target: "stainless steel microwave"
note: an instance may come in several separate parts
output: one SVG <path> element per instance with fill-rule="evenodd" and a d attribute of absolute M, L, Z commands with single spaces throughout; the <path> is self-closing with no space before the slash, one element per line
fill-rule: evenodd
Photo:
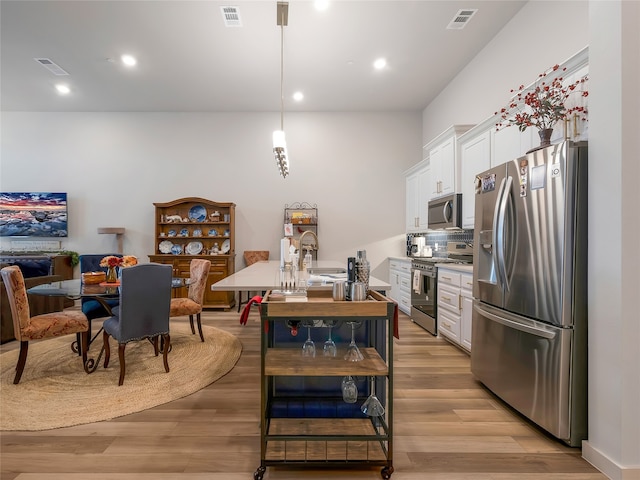
<path fill-rule="evenodd" d="M 428 204 L 428 229 L 434 229 L 461 228 L 462 220 L 462 194 L 457 193 L 430 200 Z"/>

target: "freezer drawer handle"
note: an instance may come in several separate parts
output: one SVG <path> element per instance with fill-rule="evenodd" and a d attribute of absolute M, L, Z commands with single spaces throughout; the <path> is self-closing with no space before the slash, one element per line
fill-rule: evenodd
<path fill-rule="evenodd" d="M 497 315 L 491 313 L 481 307 L 477 305 L 474 305 L 474 309 L 480 314 L 506 326 L 512 328 L 541 337 L 548 339 L 552 339 L 556 337 L 556 333 L 545 330 L 532 327 L 503 318 Z"/>

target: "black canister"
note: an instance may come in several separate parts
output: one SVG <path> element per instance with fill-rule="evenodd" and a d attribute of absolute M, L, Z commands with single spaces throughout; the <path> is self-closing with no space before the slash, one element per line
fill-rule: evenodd
<path fill-rule="evenodd" d="M 350 296 L 351 284 L 356 281 L 356 257 L 348 257 L 347 264 L 347 279 L 346 298 L 347 302 L 351 300 Z"/>

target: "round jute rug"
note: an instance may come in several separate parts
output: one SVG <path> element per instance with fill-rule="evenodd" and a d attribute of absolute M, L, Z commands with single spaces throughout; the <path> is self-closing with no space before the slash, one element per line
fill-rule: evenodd
<path fill-rule="evenodd" d="M 162 355 L 154 356 L 153 345 L 149 341 L 130 342 L 125 349 L 126 373 L 123 386 L 118 386 L 119 370 L 117 343 L 110 337 L 111 356 L 108 368 L 103 368 L 104 357 L 94 373 L 86 375 L 81 364 L 81 358 L 72 352 L 70 346 L 74 336 L 67 336 L 30 344 L 26 365 L 20 383 L 12 384 L 19 350 L 13 350 L 0 355 L 0 430 L 37 431 L 102 421 L 144 410 L 192 394 L 219 379 L 233 368 L 240 356 L 242 349 L 241 342 L 232 334 L 216 328 L 202 325 L 205 343 L 200 341 L 198 334 L 192 335 L 188 325 L 172 321 L 170 334 L 173 347 L 168 357 L 170 373 L 164 371 Z M 102 345 L 102 335 L 91 346 L 89 357 L 96 359 Z"/>

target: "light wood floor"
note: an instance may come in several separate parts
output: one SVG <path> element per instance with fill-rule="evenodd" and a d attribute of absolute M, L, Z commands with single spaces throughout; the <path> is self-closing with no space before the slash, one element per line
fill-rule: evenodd
<path fill-rule="evenodd" d="M 142 412 L 109 421 L 43 432 L 1 432 L 1 480 L 65 479 L 70 480 L 163 480 L 178 478 L 188 480 L 249 480 L 260 463 L 259 436 L 259 316 L 254 309 L 246 326 L 238 325 L 239 314 L 232 312 L 205 312 L 203 322 L 228 331 L 242 339 L 243 352 L 239 362 L 229 374 L 210 386 L 188 397 Z M 470 372 L 469 356 L 443 340 L 433 337 L 400 314 L 400 340 L 395 340 L 395 400 L 394 473 L 391 478 L 398 480 L 607 480 L 604 476 L 582 458 L 580 449 L 570 448 L 551 438 L 516 414 L 474 380 Z M 352 470 L 302 470 L 268 467 L 264 479 L 380 479 L 380 467 Z M 0 347 L 0 352 L 15 347 L 15 341 Z"/>

